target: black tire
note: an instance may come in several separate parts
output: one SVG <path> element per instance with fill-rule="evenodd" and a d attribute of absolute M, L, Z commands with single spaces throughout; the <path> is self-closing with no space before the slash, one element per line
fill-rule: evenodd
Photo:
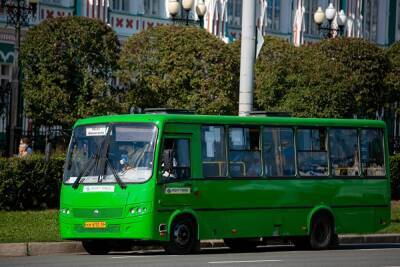
<path fill-rule="evenodd" d="M 323 214 L 317 214 L 312 221 L 310 232 L 310 245 L 312 249 L 319 250 L 328 249 L 332 245 L 335 233 L 334 232 L 334 225 L 333 221 L 329 215 Z"/>
<path fill-rule="evenodd" d="M 82 244 L 84 248 L 89 254 L 94 255 L 105 255 L 109 253 L 111 249 L 111 248 L 108 242 L 103 240 L 89 240 L 85 241 L 82 241 Z"/>
<path fill-rule="evenodd" d="M 238 252 L 243 251 L 254 251 L 257 247 L 257 246 L 261 244 L 259 240 L 246 238 L 225 238 L 224 241 L 225 245 L 227 246 L 231 249 Z"/>
<path fill-rule="evenodd" d="M 180 255 L 194 253 L 199 249 L 199 240 L 197 240 L 197 228 L 195 222 L 191 218 L 187 217 L 183 217 L 176 219 L 173 223 L 171 227 L 170 240 L 164 247 L 165 251 L 169 254 L 176 254 Z"/>

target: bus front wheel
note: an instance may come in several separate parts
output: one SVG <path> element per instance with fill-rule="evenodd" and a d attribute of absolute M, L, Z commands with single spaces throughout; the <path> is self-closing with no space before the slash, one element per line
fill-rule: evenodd
<path fill-rule="evenodd" d="M 334 224 L 332 218 L 326 214 L 322 213 L 315 216 L 312 221 L 312 227 L 310 233 L 310 245 L 312 249 L 320 250 L 329 248 L 333 241 L 335 235 L 334 230 Z"/>
<path fill-rule="evenodd" d="M 111 249 L 109 244 L 107 241 L 103 240 L 88 240 L 86 241 L 82 241 L 82 244 L 84 248 L 89 254 L 94 255 L 103 255 L 108 254 L 108 253 Z"/>
<path fill-rule="evenodd" d="M 170 240 L 164 247 L 168 254 L 187 254 L 195 252 L 199 246 L 199 242 L 196 236 L 196 225 L 194 221 L 189 217 L 183 217 L 176 219 L 173 223 L 171 227 Z"/>

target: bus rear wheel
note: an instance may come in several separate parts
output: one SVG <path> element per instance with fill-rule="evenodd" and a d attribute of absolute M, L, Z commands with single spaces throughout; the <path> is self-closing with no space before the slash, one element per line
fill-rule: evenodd
<path fill-rule="evenodd" d="M 260 241 L 255 239 L 245 238 L 225 238 L 224 241 L 225 245 L 229 247 L 231 249 L 235 251 L 252 251 L 256 249 L 259 244 L 260 246 Z"/>
<path fill-rule="evenodd" d="M 312 225 L 310 235 L 310 245 L 312 249 L 320 250 L 327 249 L 330 247 L 334 240 L 335 233 L 334 232 L 334 224 L 332 218 L 326 214 L 322 213 L 315 216 L 312 221 Z"/>
<path fill-rule="evenodd" d="M 187 254 L 195 252 L 199 246 L 199 242 L 196 236 L 196 225 L 194 221 L 189 217 L 183 217 L 176 219 L 173 223 L 171 227 L 170 240 L 164 247 L 165 251 L 169 254 Z"/>
<path fill-rule="evenodd" d="M 84 248 L 89 254 L 94 255 L 104 255 L 109 253 L 111 249 L 109 244 L 107 241 L 103 240 L 89 240 L 85 241 L 82 241 L 82 244 Z"/>

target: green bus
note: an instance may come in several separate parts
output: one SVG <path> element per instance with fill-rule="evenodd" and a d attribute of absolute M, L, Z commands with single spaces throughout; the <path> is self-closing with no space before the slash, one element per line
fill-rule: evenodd
<path fill-rule="evenodd" d="M 365 233 L 374 232 L 387 226 L 390 222 L 390 188 L 387 131 L 384 122 L 371 120 L 294 118 L 255 116 L 246 117 L 173 114 L 133 114 L 96 117 L 78 120 L 75 125 L 66 160 L 60 202 L 60 230 L 62 239 L 81 241 L 89 254 L 105 254 L 115 248 L 126 249 L 133 244 L 161 244 L 168 253 L 181 254 L 191 253 L 199 249 L 200 240 L 211 239 L 223 239 L 226 245 L 233 249 L 252 249 L 273 239 L 288 240 L 300 248 L 325 249 L 337 244 L 337 233 Z"/>

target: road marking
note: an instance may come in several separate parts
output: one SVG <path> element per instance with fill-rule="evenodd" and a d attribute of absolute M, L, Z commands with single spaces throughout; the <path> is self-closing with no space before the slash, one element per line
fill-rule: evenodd
<path fill-rule="evenodd" d="M 282 262 L 282 260 L 248 260 L 244 261 L 223 261 L 207 262 L 210 264 L 225 264 L 242 263 L 250 263 L 267 262 Z"/>
<path fill-rule="evenodd" d="M 115 259 L 130 258 L 145 258 L 152 257 L 156 257 L 158 256 L 147 255 L 149 256 L 145 255 L 130 255 L 128 256 L 119 256 L 111 257 L 111 259 Z"/>

